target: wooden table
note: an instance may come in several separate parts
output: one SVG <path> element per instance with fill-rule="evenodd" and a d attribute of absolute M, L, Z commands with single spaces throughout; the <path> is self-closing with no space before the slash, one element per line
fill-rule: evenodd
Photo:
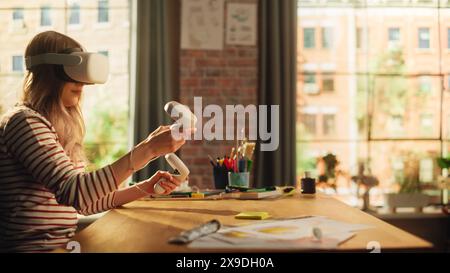
<path fill-rule="evenodd" d="M 241 211 L 266 211 L 275 217 L 287 217 L 311 215 L 319 215 L 351 223 L 367 224 L 374 228 L 358 231 L 356 236 L 338 246 L 337 251 L 360 251 L 369 252 L 366 247 L 369 242 L 378 241 L 381 246 L 381 251 L 422 251 L 430 249 L 432 245 L 425 241 L 378 219 L 355 208 L 350 207 L 332 197 L 318 194 L 315 199 L 305 199 L 298 196 L 293 196 L 275 200 L 211 200 L 183 201 L 177 200 L 169 201 L 136 201 L 111 211 L 77 234 L 72 240 L 79 241 L 82 252 L 240 252 L 245 250 L 231 250 L 191 249 L 185 246 L 167 244 L 168 238 L 178 234 L 183 230 L 190 229 L 212 219 L 217 219 L 224 225 L 238 224 L 249 220 L 238 220 L 233 217 Z"/>

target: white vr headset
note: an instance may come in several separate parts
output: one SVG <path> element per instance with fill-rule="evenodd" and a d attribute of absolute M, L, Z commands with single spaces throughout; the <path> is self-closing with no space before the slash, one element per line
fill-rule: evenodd
<path fill-rule="evenodd" d="M 105 83 L 107 80 L 109 72 L 109 67 L 108 58 L 102 54 L 85 52 L 78 48 L 70 49 L 68 53 L 49 53 L 27 57 L 25 60 L 27 70 L 31 70 L 32 67 L 43 64 L 48 64 L 55 65 L 57 77 L 64 81 L 88 84 Z"/>

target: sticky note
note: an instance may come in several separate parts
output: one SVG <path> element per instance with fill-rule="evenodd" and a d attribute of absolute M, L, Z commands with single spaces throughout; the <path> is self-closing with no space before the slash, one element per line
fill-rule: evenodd
<path fill-rule="evenodd" d="M 204 198 L 205 197 L 204 193 L 192 193 L 191 196 L 193 198 Z"/>
<path fill-rule="evenodd" d="M 248 211 L 250 212 L 242 212 L 236 215 L 235 218 L 238 219 L 248 219 L 259 220 L 263 220 L 269 218 L 270 216 L 268 212 L 252 212 Z"/>

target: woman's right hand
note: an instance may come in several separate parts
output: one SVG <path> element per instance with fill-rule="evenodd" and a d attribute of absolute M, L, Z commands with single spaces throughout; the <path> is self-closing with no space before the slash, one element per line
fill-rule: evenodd
<path fill-rule="evenodd" d="M 155 194 L 154 189 L 155 184 L 159 182 L 161 187 L 165 190 L 163 194 L 170 194 L 176 187 L 180 186 L 181 182 L 172 176 L 169 172 L 161 171 L 157 171 L 152 177 L 147 180 L 143 182 L 142 182 L 145 187 L 145 191 L 151 194 Z"/>
<path fill-rule="evenodd" d="M 146 141 L 146 143 L 149 147 L 149 149 L 153 151 L 153 155 L 156 157 L 175 152 L 185 143 L 185 139 L 181 138 L 177 139 L 173 137 L 171 131 L 170 126 L 160 126 L 153 132 L 149 136 Z"/>

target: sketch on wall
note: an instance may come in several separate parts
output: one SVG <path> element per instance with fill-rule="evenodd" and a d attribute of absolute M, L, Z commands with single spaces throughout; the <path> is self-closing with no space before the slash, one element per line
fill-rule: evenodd
<path fill-rule="evenodd" d="M 252 3 L 228 3 L 227 8 L 227 20 L 226 43 L 229 45 L 238 45 L 255 46 L 257 38 L 257 32 L 256 28 L 257 24 L 257 8 L 256 4 Z"/>
<path fill-rule="evenodd" d="M 181 36 L 181 48 L 186 49 L 223 50 L 224 22 L 224 0 L 182 0 L 182 21 L 181 25 L 182 29 Z"/>

